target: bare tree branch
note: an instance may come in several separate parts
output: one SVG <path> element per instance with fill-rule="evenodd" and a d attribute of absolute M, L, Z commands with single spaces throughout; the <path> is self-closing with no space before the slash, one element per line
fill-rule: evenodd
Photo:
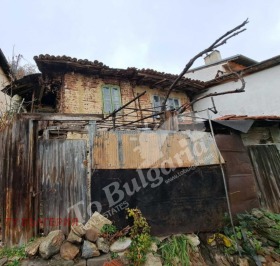
<path fill-rule="evenodd" d="M 186 73 L 197 59 L 207 53 L 212 51 L 220 46 L 224 44 L 231 38 L 237 35 L 246 30 L 247 29 L 238 30 L 244 27 L 248 22 L 249 22 L 247 18 L 244 22 L 237 26 L 220 37 L 206 49 L 200 52 L 192 58 L 190 60 L 186 65 L 182 72 L 179 75 L 174 82 L 170 86 L 164 101 L 162 104 L 163 106 L 163 112 L 166 108 L 166 103 L 168 99 L 170 94 L 174 88 L 180 80 Z"/>
<path fill-rule="evenodd" d="M 191 106 L 195 103 L 203 99 L 210 97 L 222 95 L 229 94 L 245 92 L 245 87 L 246 83 L 243 77 L 239 74 L 235 72 L 234 74 L 236 75 L 241 82 L 241 87 L 234 90 L 223 92 L 218 93 L 216 92 L 207 94 L 203 96 L 197 98 L 190 102 L 190 103 L 182 105 L 177 112 L 181 114 L 182 113 Z"/>

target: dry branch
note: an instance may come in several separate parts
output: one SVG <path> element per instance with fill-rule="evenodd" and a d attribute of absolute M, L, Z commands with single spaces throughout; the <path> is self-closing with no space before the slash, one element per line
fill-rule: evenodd
<path fill-rule="evenodd" d="M 239 79 L 241 82 L 241 87 L 237 89 L 229 91 L 218 93 L 216 92 L 207 94 L 207 95 L 202 96 L 195 99 L 189 103 L 181 106 L 178 111 L 178 113 L 182 113 L 191 106 L 195 103 L 203 99 L 210 97 L 222 95 L 229 94 L 245 92 L 245 84 L 246 84 L 244 79 L 240 74 L 236 73 L 234 73 Z"/>
<path fill-rule="evenodd" d="M 180 80 L 186 73 L 197 59 L 207 53 L 210 52 L 226 43 L 228 40 L 246 30 L 247 29 L 243 28 L 248 22 L 247 18 L 244 22 L 237 26 L 220 37 L 206 49 L 200 52 L 192 58 L 190 60 L 186 65 L 182 72 L 179 75 L 174 82 L 170 86 L 164 101 L 162 105 L 163 105 L 163 111 L 166 110 L 166 103 L 168 99 L 170 94 L 176 85 Z"/>

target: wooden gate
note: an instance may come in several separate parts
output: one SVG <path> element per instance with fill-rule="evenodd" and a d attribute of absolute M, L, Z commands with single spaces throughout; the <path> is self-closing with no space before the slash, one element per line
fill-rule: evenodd
<path fill-rule="evenodd" d="M 77 223 L 78 218 L 72 206 L 80 202 L 80 204 L 82 219 L 87 219 L 86 209 L 87 203 L 87 144 L 85 140 L 52 140 L 41 140 L 38 144 L 38 152 L 37 173 L 41 178 L 41 196 L 40 221 L 39 221 L 41 230 L 46 234 L 52 230 L 59 229 L 63 230 L 64 233 L 68 233 L 71 223 Z"/>

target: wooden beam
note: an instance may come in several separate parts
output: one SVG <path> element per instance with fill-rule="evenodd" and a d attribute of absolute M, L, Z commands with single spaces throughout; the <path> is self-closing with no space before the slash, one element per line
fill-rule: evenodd
<path fill-rule="evenodd" d="M 54 121 L 52 120 L 61 121 L 97 121 L 102 119 L 103 118 L 103 114 L 70 114 L 50 113 L 23 113 L 19 115 L 19 116 L 25 119 L 29 119 L 39 121 Z"/>

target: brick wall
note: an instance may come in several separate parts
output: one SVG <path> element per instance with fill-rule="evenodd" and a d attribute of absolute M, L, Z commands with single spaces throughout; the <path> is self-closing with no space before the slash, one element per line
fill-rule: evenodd
<path fill-rule="evenodd" d="M 77 73 L 67 73 L 64 77 L 64 85 L 63 83 L 59 98 L 58 107 L 59 112 L 66 113 L 84 113 L 101 114 L 103 113 L 102 92 L 102 85 L 116 85 L 120 87 L 121 96 L 123 105 L 146 90 L 146 94 L 142 96 L 139 100 L 129 105 L 128 107 L 134 107 L 139 108 L 139 103 L 141 108 L 141 109 L 150 108 L 152 107 L 153 95 L 164 96 L 166 95 L 166 90 L 149 88 L 148 86 L 132 86 L 130 81 L 113 79 L 102 79 Z M 189 100 L 185 93 L 181 92 L 172 92 L 170 97 L 179 99 L 181 105 L 183 104 L 189 101 Z M 137 117 L 142 118 L 140 112 L 132 114 L 136 117 L 127 116 L 124 120 L 128 121 L 137 119 Z M 146 116 L 151 115 L 151 112 L 142 111 L 142 116 Z M 125 114 L 132 111 L 127 109 L 122 112 Z"/>

